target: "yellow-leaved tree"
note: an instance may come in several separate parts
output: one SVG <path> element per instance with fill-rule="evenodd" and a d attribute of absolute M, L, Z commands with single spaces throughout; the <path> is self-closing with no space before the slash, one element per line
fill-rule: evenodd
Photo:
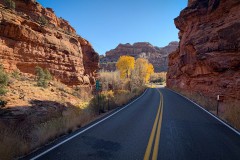
<path fill-rule="evenodd" d="M 138 58 L 136 61 L 134 69 L 132 72 L 132 76 L 131 77 L 132 81 L 132 85 L 136 86 L 143 85 L 146 83 L 148 83 L 151 75 L 152 74 L 154 73 L 154 68 L 152 64 L 148 62 L 148 60 L 144 58 Z"/>
<path fill-rule="evenodd" d="M 151 76 L 154 72 L 154 68 L 152 64 L 150 62 L 148 65 L 146 79 L 144 80 L 148 83 Z"/>
<path fill-rule="evenodd" d="M 117 69 L 120 71 L 120 76 L 122 79 L 129 78 L 131 73 L 134 68 L 135 61 L 134 57 L 128 56 L 121 56 L 118 60 L 116 64 Z"/>
<path fill-rule="evenodd" d="M 148 67 L 148 60 L 143 58 L 139 58 L 136 60 L 135 67 L 135 72 L 137 72 L 137 76 L 139 77 L 142 84 L 143 84 L 147 81 L 145 81 L 147 73 Z"/>

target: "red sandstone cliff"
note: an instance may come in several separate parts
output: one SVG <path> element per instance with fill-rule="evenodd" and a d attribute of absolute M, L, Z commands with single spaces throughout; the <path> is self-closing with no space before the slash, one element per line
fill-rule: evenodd
<path fill-rule="evenodd" d="M 115 65 L 120 56 L 125 55 L 133 56 L 133 57 L 137 58 L 142 57 L 148 59 L 150 63 L 152 63 L 156 72 L 165 71 L 167 70 L 168 58 L 169 53 L 170 53 L 176 50 L 178 46 L 178 42 L 170 42 L 168 46 L 160 48 L 161 47 L 156 47 L 146 42 L 137 42 L 139 43 L 135 43 L 132 45 L 128 43 L 126 44 L 119 44 L 116 48 L 111 50 L 107 52 L 105 57 L 101 57 L 100 61 L 100 65 L 101 69 L 112 71 L 116 70 L 116 69 Z"/>
<path fill-rule="evenodd" d="M 226 99 L 240 99 L 240 0 L 189 0 L 188 7 L 183 10 L 180 14 L 180 16 L 175 19 L 175 25 L 180 30 L 179 34 L 180 42 L 178 50 L 169 56 L 169 67 L 167 79 L 167 86 L 171 88 L 175 88 L 187 91 L 194 91 L 199 92 L 209 97 L 215 98 L 217 94 L 221 94 L 225 96 Z"/>
<path fill-rule="evenodd" d="M 4 66 L 5 69 L 9 71 L 15 70 L 19 70 L 20 72 L 34 74 L 35 70 L 35 66 L 40 66 L 44 68 L 48 68 L 55 78 L 68 85 L 76 85 L 89 83 L 89 79 L 93 84 L 96 70 L 98 69 L 98 63 L 99 59 L 98 55 L 94 50 L 89 42 L 77 35 L 75 31 L 66 20 L 56 17 L 53 10 L 50 8 L 45 8 L 33 0 L 13 0 L 15 3 L 15 10 L 7 8 L 3 0 L 0 0 L 0 61 Z"/>

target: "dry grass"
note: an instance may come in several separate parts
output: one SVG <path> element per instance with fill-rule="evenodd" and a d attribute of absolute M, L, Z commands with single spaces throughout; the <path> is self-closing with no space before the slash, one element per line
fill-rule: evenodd
<path fill-rule="evenodd" d="M 19 155 L 19 153 L 24 154 L 26 154 L 29 150 L 29 148 L 27 144 L 24 140 L 23 138 L 18 132 L 15 128 L 10 128 L 9 126 L 5 126 L 5 125 L 1 123 L 0 126 L 1 130 L 0 131 L 0 155 L 2 160 L 9 160 L 15 158 L 16 155 Z"/>
<path fill-rule="evenodd" d="M 1 123 L 0 128 L 1 129 L 0 134 L 0 151 L 1 159 L 12 159 L 18 156 L 23 155 L 28 153 L 34 149 L 43 145 L 50 141 L 51 141 L 62 135 L 70 133 L 74 131 L 80 127 L 85 125 L 91 121 L 96 115 L 88 109 L 87 104 L 84 104 L 87 106 L 71 107 L 67 108 L 62 114 L 57 117 L 44 121 L 40 123 L 36 123 L 35 121 L 30 118 L 26 118 L 23 123 L 18 126 L 16 125 L 10 128 L 8 125 Z"/>
<path fill-rule="evenodd" d="M 142 88 L 136 89 L 135 88 L 134 92 L 130 92 L 129 90 L 119 90 L 111 91 L 113 90 L 108 91 L 104 91 L 100 93 L 99 92 L 99 96 L 100 97 L 96 96 L 90 101 L 90 107 L 93 111 L 95 113 L 103 112 L 103 113 L 107 111 L 115 108 L 120 107 L 128 103 L 133 99 L 137 97 L 141 94 L 142 94 L 145 89 L 143 86 Z M 98 102 L 99 100 L 99 104 L 98 106 Z"/>
<path fill-rule="evenodd" d="M 228 99 L 230 100 L 225 100 L 225 101 L 220 103 L 219 105 L 219 109 L 218 116 L 226 121 L 236 128 L 240 130 L 240 101 L 238 100 L 234 100 Z M 180 93 L 189 98 L 198 104 L 199 104 L 202 106 L 207 110 L 216 115 L 217 113 L 217 102 L 216 98 L 212 98 L 198 92 L 189 92 L 181 90 L 177 88 L 171 88 L 174 90 Z"/>
<path fill-rule="evenodd" d="M 145 87 L 140 87 L 142 88 L 136 88 L 131 92 L 130 92 L 126 90 L 122 90 L 116 91 L 114 99 L 116 104 L 119 106 L 121 106 L 128 103 L 128 102 L 136 97 L 137 97 L 141 94 L 142 94 L 145 89 Z"/>
<path fill-rule="evenodd" d="M 179 92 L 185 96 L 189 98 L 195 102 L 199 104 L 205 108 L 207 110 L 215 114 L 216 112 L 217 104 L 217 100 L 213 98 L 208 97 L 204 95 L 199 92 L 192 92 L 182 91 L 175 89 L 175 90 Z"/>
<path fill-rule="evenodd" d="M 75 86 L 77 87 L 73 87 L 72 93 L 70 93 L 78 98 L 83 100 L 89 102 L 93 95 L 92 94 L 92 90 L 87 86 Z"/>
<path fill-rule="evenodd" d="M 227 121 L 238 129 L 240 130 L 240 101 L 238 100 L 237 102 L 237 100 L 234 102 L 230 102 L 224 105 L 228 105 L 227 106 L 224 113 L 224 117 Z"/>
<path fill-rule="evenodd" d="M 76 108 L 71 108 L 64 112 L 63 111 L 63 115 L 59 117 L 45 122 L 40 124 L 33 130 L 32 135 L 36 137 L 39 137 L 35 143 L 35 144 L 42 145 L 49 141 L 50 141 L 64 134 L 70 133 L 74 131 L 80 127 L 83 126 L 89 122 L 95 115 L 90 111 L 87 109 L 83 110 Z"/>
<path fill-rule="evenodd" d="M 120 73 L 118 71 L 112 72 L 101 71 L 100 73 L 99 71 L 100 76 L 100 80 L 102 85 L 102 89 L 104 90 L 108 90 L 109 88 L 108 84 L 111 84 L 113 88 L 113 90 L 115 90 L 121 88 L 122 88 L 122 84 L 123 84 L 122 80 L 120 78 Z"/>

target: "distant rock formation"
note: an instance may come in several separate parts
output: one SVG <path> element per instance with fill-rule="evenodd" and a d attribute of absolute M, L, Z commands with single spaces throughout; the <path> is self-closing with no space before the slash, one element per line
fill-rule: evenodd
<path fill-rule="evenodd" d="M 167 79 L 167 86 L 171 88 L 176 88 L 187 91 L 195 91 L 215 99 L 218 94 L 224 95 L 226 99 L 240 99 L 240 0 L 189 0 L 188 7 L 181 12 L 180 16 L 175 19 L 175 24 L 179 30 L 179 36 L 180 40 L 179 49 L 175 52 L 169 55 L 169 69 Z"/>
<path fill-rule="evenodd" d="M 150 63 L 152 63 L 156 72 L 165 71 L 167 71 L 168 57 L 169 54 L 177 49 L 178 45 L 178 42 L 172 42 L 167 46 L 162 48 L 158 47 L 156 47 L 147 42 L 137 42 L 139 43 L 135 43 L 132 45 L 128 43 L 126 44 L 120 44 L 114 49 L 107 52 L 106 51 L 106 56 L 101 56 L 100 59 L 100 68 L 104 70 L 112 71 L 116 70 L 116 69 L 115 65 L 120 56 L 127 55 L 132 56 L 136 58 L 142 57 L 148 59 Z"/>
<path fill-rule="evenodd" d="M 20 72 L 34 74 L 36 65 L 44 68 L 48 68 L 55 78 L 68 85 L 77 85 L 87 83 L 83 81 L 87 78 L 94 80 L 95 73 L 98 68 L 99 56 L 94 50 L 89 42 L 76 34 L 75 30 L 69 24 L 66 20 L 56 17 L 53 10 L 50 8 L 44 8 L 39 3 L 34 0 L 13 0 L 15 3 L 15 9 L 10 9 L 5 5 L 4 0 L 0 0 L 0 63 L 2 63 L 7 71 L 19 70 Z"/>

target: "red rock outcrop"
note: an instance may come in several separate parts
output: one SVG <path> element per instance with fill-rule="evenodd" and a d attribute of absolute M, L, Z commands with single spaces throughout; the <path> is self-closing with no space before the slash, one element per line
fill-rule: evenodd
<path fill-rule="evenodd" d="M 177 51 L 169 55 L 169 67 L 167 79 L 167 87 L 188 91 L 195 91 L 215 99 L 218 94 L 224 95 L 225 99 L 240 99 L 240 0 L 189 0 L 188 7 L 183 10 L 180 14 L 180 16 L 175 19 L 175 25 L 180 30 L 179 34 L 180 42 L 179 47 Z"/>
<path fill-rule="evenodd" d="M 120 56 L 127 55 L 132 56 L 136 58 L 142 57 L 148 59 L 150 63 L 152 63 L 156 72 L 165 71 L 167 70 L 168 62 L 168 54 L 176 50 L 178 46 L 178 42 L 172 42 L 167 46 L 162 48 L 158 47 L 156 47 L 147 42 L 137 42 L 139 43 L 135 43 L 132 45 L 128 43 L 126 44 L 120 44 L 114 49 L 107 52 L 106 51 L 106 56 L 101 57 L 100 60 L 100 67 L 105 70 L 112 71 L 116 70 L 116 63 Z"/>
<path fill-rule="evenodd" d="M 15 4 L 15 9 L 10 9 L 6 6 L 4 0 L 0 0 L 0 63 L 2 63 L 7 71 L 19 70 L 20 72 L 34 74 L 36 65 L 44 68 L 48 68 L 55 78 L 68 85 L 76 85 L 85 84 L 90 81 L 84 82 L 84 79 L 89 79 L 93 84 L 96 70 L 98 70 L 98 66 L 99 56 L 94 50 L 89 42 L 76 34 L 76 31 L 69 24 L 66 20 L 56 17 L 53 10 L 50 8 L 45 8 L 33 0 L 14 0 Z"/>

